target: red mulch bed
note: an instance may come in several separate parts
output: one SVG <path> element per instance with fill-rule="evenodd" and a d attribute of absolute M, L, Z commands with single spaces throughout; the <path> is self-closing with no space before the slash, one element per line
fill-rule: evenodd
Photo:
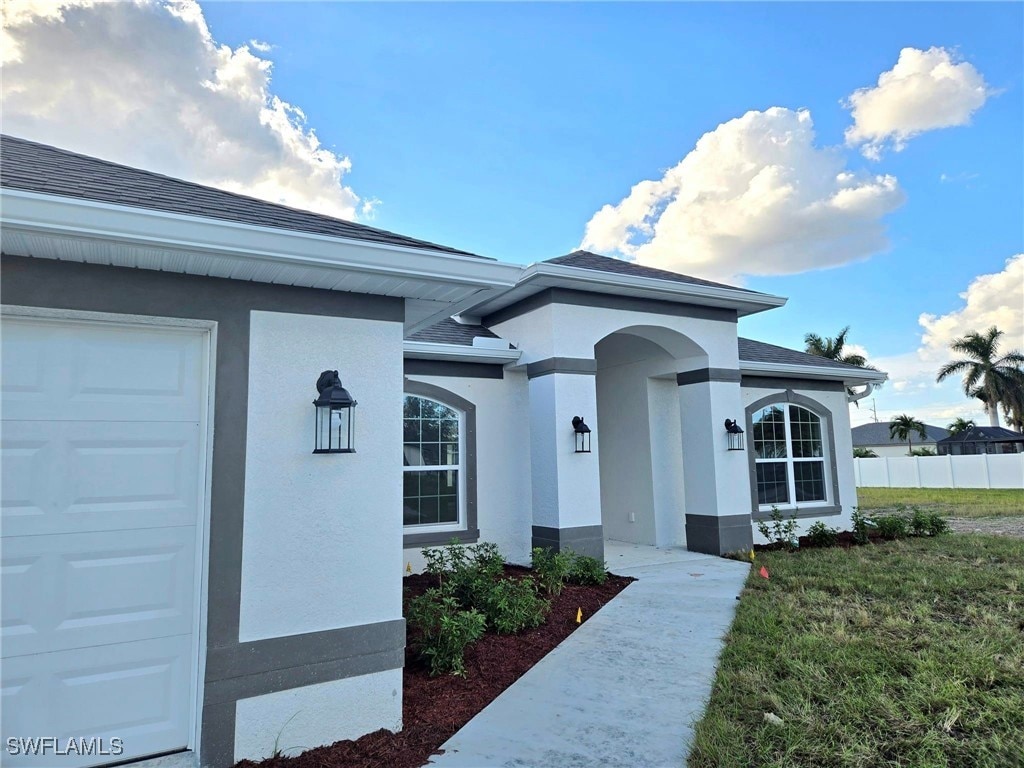
<path fill-rule="evenodd" d="M 559 596 L 552 599 L 548 619 L 542 626 L 518 635 L 498 635 L 489 632 L 466 652 L 466 677 L 444 676 L 431 678 L 410 647 L 413 638 L 411 631 L 407 639 L 406 664 L 403 674 L 403 730 L 396 734 L 383 729 L 354 740 L 341 741 L 291 757 L 270 758 L 261 762 L 241 761 L 236 768 L 405 768 L 421 767 L 459 729 L 577 628 L 577 611 L 581 608 L 584 622 L 635 579 L 610 574 L 605 584 L 598 586 L 567 585 Z M 437 582 L 429 575 L 411 575 L 403 580 L 406 600 L 420 594 Z M 523 578 L 529 573 L 528 569 L 506 565 L 506 575 Z"/>

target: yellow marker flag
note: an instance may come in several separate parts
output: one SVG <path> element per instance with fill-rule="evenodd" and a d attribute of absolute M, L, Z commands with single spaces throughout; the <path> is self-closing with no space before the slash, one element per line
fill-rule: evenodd
<path fill-rule="evenodd" d="M 406 571 L 407 575 L 412 573 L 411 561 L 407 562 Z"/>
<path fill-rule="evenodd" d="M 753 549 L 751 549 L 749 555 L 751 561 L 752 563 L 755 559 L 755 553 Z"/>
<path fill-rule="evenodd" d="M 576 621 L 579 625 L 582 621 L 582 609 L 578 607 L 577 618 L 576 616 Z"/>

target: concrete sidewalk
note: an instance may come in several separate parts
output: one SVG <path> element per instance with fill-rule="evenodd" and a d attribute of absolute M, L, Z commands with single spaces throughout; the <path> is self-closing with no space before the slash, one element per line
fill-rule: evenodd
<path fill-rule="evenodd" d="M 446 753 L 432 758 L 430 764 L 450 768 L 528 767 L 532 768 L 685 766 L 694 724 L 700 717 L 709 697 L 723 637 L 729 627 L 750 566 L 742 563 L 690 552 L 611 543 L 605 553 L 610 571 L 639 578 L 489 705 L 441 747 Z"/>

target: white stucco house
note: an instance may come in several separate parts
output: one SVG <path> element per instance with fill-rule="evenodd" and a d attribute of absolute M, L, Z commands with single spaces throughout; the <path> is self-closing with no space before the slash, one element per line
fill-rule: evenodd
<path fill-rule="evenodd" d="M 775 505 L 802 520 L 846 527 L 856 500 L 846 387 L 869 385 L 884 375 L 738 337 L 739 318 L 783 306 L 783 298 L 579 252 L 524 267 L 7 137 L 2 140 L 2 606 L 3 740 L 44 736 L 101 738 L 107 754 L 28 757 L 5 753 L 4 766 L 92 766 L 168 755 L 159 765 L 221 767 L 269 754 L 285 726 L 287 743 L 310 747 L 401 725 L 403 647 L 401 576 L 423 546 L 451 540 L 496 542 L 510 559 L 526 563 L 531 546 L 567 547 L 600 557 L 607 539 L 719 553 L 747 549 L 757 535 L 752 525 Z M 589 425 L 589 452 L 576 452 L 575 416 Z M 327 413 L 312 403 L 333 398 L 342 405 Z"/>

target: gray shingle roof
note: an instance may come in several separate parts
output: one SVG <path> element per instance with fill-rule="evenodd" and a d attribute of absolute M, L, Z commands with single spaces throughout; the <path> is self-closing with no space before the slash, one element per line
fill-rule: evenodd
<path fill-rule="evenodd" d="M 853 447 L 862 447 L 884 445 L 904 446 L 907 442 L 897 439 L 890 438 L 890 422 L 866 423 L 851 429 Z M 946 437 L 950 434 L 947 429 L 925 424 L 925 430 L 927 437 L 924 442 L 936 442 Z M 911 435 L 914 444 L 920 440 L 920 436 L 916 432 Z"/>
<path fill-rule="evenodd" d="M 464 346 L 472 346 L 474 337 L 492 338 L 500 338 L 484 325 L 471 325 L 460 323 L 450 317 L 440 322 L 423 330 L 417 332 L 407 337 L 408 341 L 448 344 Z"/>
<path fill-rule="evenodd" d="M 544 263 L 556 264 L 598 271 L 684 283 L 688 284 L 742 291 L 754 294 L 759 292 L 752 291 L 660 269 L 648 267 L 619 259 L 604 256 L 580 250 L 566 255 L 546 260 Z"/>
<path fill-rule="evenodd" d="M 773 363 L 833 368 L 838 371 L 858 371 L 863 373 L 865 369 L 795 350 L 741 337 L 738 339 L 739 349 L 739 359 L 743 361 Z"/>
<path fill-rule="evenodd" d="M 234 193 L 118 164 L 4 134 L 0 139 L 0 183 L 3 187 L 39 193 L 78 198 L 113 204 L 225 220 L 233 222 L 439 252 L 477 258 L 485 258 L 463 251 L 375 228 Z"/>
<path fill-rule="evenodd" d="M 952 436 L 948 433 L 942 438 L 945 443 L 978 442 L 1024 441 L 1024 435 L 1002 427 L 976 426 Z"/>

